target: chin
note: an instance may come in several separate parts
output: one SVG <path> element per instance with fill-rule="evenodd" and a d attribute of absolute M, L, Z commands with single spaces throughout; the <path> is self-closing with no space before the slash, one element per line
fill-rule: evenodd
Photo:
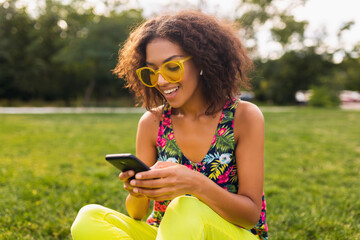
<path fill-rule="evenodd" d="M 181 101 L 179 100 L 175 100 L 176 99 L 172 100 L 167 100 L 168 104 L 173 108 L 179 108 L 183 106 L 185 104 Z"/>

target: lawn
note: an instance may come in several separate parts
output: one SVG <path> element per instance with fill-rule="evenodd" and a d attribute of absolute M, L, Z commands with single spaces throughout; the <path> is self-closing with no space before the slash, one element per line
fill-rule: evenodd
<path fill-rule="evenodd" d="M 123 202 L 126 195 L 117 177 L 117 170 L 104 161 L 104 157 L 106 153 L 135 152 L 135 139 L 137 122 L 141 114 L 51 114 L 47 115 L 0 115 L 0 239 L 71 239 L 69 229 L 79 209 L 85 204 L 96 203 L 125 212 Z M 329 110 L 305 108 L 274 108 L 268 107 L 263 109 L 266 123 L 265 166 L 265 191 L 268 208 L 268 222 L 271 239 L 360 239 L 360 179 L 359 175 L 360 163 L 360 111 Z"/>

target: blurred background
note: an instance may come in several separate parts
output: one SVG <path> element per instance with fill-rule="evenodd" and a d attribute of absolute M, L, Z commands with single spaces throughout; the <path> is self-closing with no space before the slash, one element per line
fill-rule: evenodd
<path fill-rule="evenodd" d="M 140 0 L 0 0 L 0 106 L 102 106 L 121 107 L 134 105 L 133 98 L 129 92 L 123 88 L 124 80 L 115 78 L 111 72 L 116 63 L 118 49 L 127 37 L 132 28 L 147 18 L 164 12 L 192 8 L 238 24 L 238 33 L 255 63 L 256 68 L 252 77 L 252 90 L 243 93 L 242 98 L 262 104 L 277 105 L 309 105 L 323 107 L 332 107 L 360 103 L 360 18 L 356 11 L 360 6 L 357 0 L 295 0 L 291 1 L 261 0 L 226 1 L 212 0 L 184 0 L 180 1 Z"/>

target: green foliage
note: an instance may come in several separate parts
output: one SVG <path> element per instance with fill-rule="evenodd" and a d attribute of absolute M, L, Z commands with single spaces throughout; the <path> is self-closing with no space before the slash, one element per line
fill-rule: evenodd
<path fill-rule="evenodd" d="M 86 89 L 84 100 L 84 105 L 88 105 L 94 92 L 96 99 L 105 99 L 109 97 L 115 97 L 127 93 L 122 89 L 123 83 L 114 77 L 111 73 L 111 69 L 113 69 L 117 60 L 117 52 L 119 48 L 119 44 L 125 41 L 129 33 L 129 29 L 141 19 L 141 12 L 132 10 L 118 14 L 113 13 L 110 17 L 101 16 L 93 17 L 97 20 L 86 24 L 81 31 L 85 35 L 75 38 L 56 55 L 54 57 L 55 60 L 63 64 L 69 74 L 74 74 L 78 80 L 82 83 L 82 87 Z"/>
<path fill-rule="evenodd" d="M 312 94 L 311 95 L 309 102 L 310 107 L 311 106 L 318 107 L 338 107 L 340 104 L 340 100 L 339 96 L 340 92 L 343 88 L 344 82 L 344 80 L 341 75 L 340 75 L 335 72 L 336 73 L 325 75 L 327 76 L 322 76 L 319 78 L 318 85 L 313 86 L 312 85 L 310 89 Z"/>
<path fill-rule="evenodd" d="M 31 16 L 26 8 L 17 8 L 19 0 L 3 0 L 0 4 L 0 100 L 2 104 L 13 105 L 19 102 L 59 102 L 63 105 L 102 105 L 132 98 L 125 88 L 123 79 L 117 79 L 110 73 L 116 64 L 118 48 L 128 36 L 131 28 L 144 20 L 141 10 L 122 10 L 127 2 L 122 0 L 102 1 L 103 5 L 106 9 L 103 15 L 95 14 L 94 6 L 85 7 L 84 0 L 66 1 L 46 0 L 42 6 L 38 0 L 32 2 L 37 8 L 37 16 Z M 333 74 L 335 79 L 342 79 L 342 89 L 360 91 L 360 45 L 355 46 L 353 50 L 336 49 L 335 52 L 328 53 L 321 39 L 317 39 L 315 46 L 308 48 L 304 43 L 304 33 L 308 22 L 295 20 L 291 12 L 294 7 L 304 4 L 306 0 L 288 1 L 287 7 L 281 8 L 271 0 L 245 0 L 238 6 L 236 22 L 241 23 L 241 33 L 246 46 L 249 42 L 250 53 L 256 52 L 258 32 L 263 26 L 271 26 L 272 39 L 281 45 L 283 55 L 278 59 L 254 59 L 257 66 L 253 83 L 256 100 L 283 105 L 294 103 L 295 92 L 299 90 L 308 90 L 312 86 L 321 86 L 320 78 L 329 78 L 329 73 Z M 352 20 L 343 24 L 338 31 L 338 39 L 355 24 Z M 333 64 L 332 57 L 338 53 L 342 53 L 346 56 L 341 64 Z M 183 6 L 183 3 L 172 1 L 168 5 L 174 8 Z M 198 6 L 206 6 L 205 1 L 200 1 Z M 293 50 L 295 45 L 298 50 Z"/>
<path fill-rule="evenodd" d="M 354 53 L 358 51 L 359 58 L 352 58 L 351 56 L 347 56 L 343 62 L 339 65 L 339 74 L 342 74 L 344 79 L 344 89 L 352 90 L 356 91 L 360 91 L 360 43 L 359 45 L 359 49 L 357 50 L 355 48 Z"/>
<path fill-rule="evenodd" d="M 128 10 L 117 13 L 112 11 L 106 16 L 95 15 L 92 8 L 88 9 L 74 8 L 82 0 L 72 1 L 68 6 L 56 0 L 47 0 L 44 7 L 40 9 L 38 16 L 32 18 L 25 9 L 15 8 L 17 0 L 8 0 L 0 5 L 0 99 L 8 99 L 12 100 L 19 99 L 24 101 L 41 99 L 46 101 L 63 100 L 68 104 L 72 101 L 83 98 L 86 106 L 93 98 L 99 101 L 129 95 L 127 91 L 123 89 L 123 81 L 112 76 L 111 70 L 116 64 L 119 45 L 126 39 L 132 26 L 143 20 L 140 10 Z"/>
<path fill-rule="evenodd" d="M 318 85 L 321 81 L 319 80 L 325 76 L 328 76 L 334 67 L 333 63 L 323 55 L 319 55 L 315 53 L 314 48 L 310 48 L 297 52 L 293 51 L 285 53 L 280 59 L 267 61 L 263 63 L 259 61 L 255 63 L 257 68 L 253 80 L 253 84 L 256 96 L 260 100 L 285 105 L 283 104 L 295 103 L 295 93 L 299 90 L 307 90 L 313 85 Z"/>
<path fill-rule="evenodd" d="M 256 35 L 260 28 L 268 23 L 272 26 L 270 30 L 275 41 L 279 42 L 284 47 L 294 42 L 294 38 L 300 44 L 304 38 L 304 32 L 307 25 L 307 21 L 296 21 L 292 15 L 291 10 L 296 6 L 303 5 L 307 0 L 299 0 L 293 1 L 285 8 L 281 9 L 274 3 L 277 1 L 267 0 L 244 0 L 239 4 L 238 8 L 243 13 L 235 20 L 241 24 L 241 28 L 245 30 L 244 38 L 247 40 L 251 39 L 257 42 L 258 40 Z M 255 50 L 257 43 L 254 47 Z"/>
<path fill-rule="evenodd" d="M 320 86 L 322 87 L 315 87 L 311 88 L 312 95 L 309 101 L 309 105 L 311 106 L 318 107 L 336 107 L 340 105 L 340 101 L 338 92 L 332 90 L 325 86 Z"/>
<path fill-rule="evenodd" d="M 298 38 L 298 41 L 301 42 L 303 41 L 305 28 L 306 27 L 308 23 L 305 21 L 296 21 L 293 16 L 284 15 L 280 15 L 280 18 L 285 24 L 281 26 L 275 27 L 271 29 L 271 32 L 275 40 L 276 40 L 284 46 L 287 44 L 292 42 L 291 38 L 294 37 Z"/>
<path fill-rule="evenodd" d="M 29 43 L 34 40 L 31 30 L 33 27 L 34 21 L 28 17 L 25 9 L 15 9 L 15 1 L 11 1 L 5 6 L 6 2 L 0 5 L 0 98 L 9 98 L 14 95 L 21 95 L 25 98 L 29 95 L 32 88 L 32 86 L 26 82 L 27 76 L 36 74 L 36 70 L 32 68 L 33 63 L 31 54 L 29 53 L 28 48 Z"/>

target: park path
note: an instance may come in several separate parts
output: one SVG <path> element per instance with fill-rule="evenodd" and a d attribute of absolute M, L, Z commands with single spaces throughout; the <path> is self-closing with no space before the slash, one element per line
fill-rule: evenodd
<path fill-rule="evenodd" d="M 125 114 L 130 113 L 145 113 L 145 108 L 126 107 L 122 108 L 100 107 L 0 107 L 0 114 L 56 114 L 60 113 L 61 114 L 71 114 L 94 113 L 121 113 Z M 259 107 L 264 112 L 291 112 L 296 110 L 296 107 L 287 107 L 269 106 Z M 360 110 L 360 103 L 353 103 L 349 104 L 341 105 L 341 109 L 348 110 Z"/>
<path fill-rule="evenodd" d="M 120 108 L 100 107 L 0 107 L 0 114 L 50 114 L 61 113 L 68 114 L 95 113 L 144 113 L 146 109 L 140 108 Z"/>

